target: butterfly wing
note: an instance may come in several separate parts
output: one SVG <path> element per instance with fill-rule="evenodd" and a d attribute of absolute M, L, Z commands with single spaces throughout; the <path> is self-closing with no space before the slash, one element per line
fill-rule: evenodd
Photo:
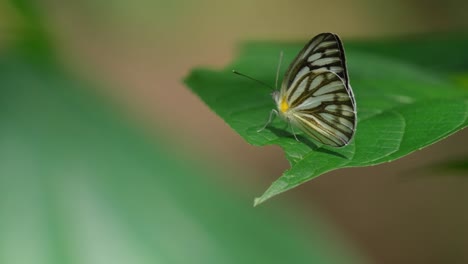
<path fill-rule="evenodd" d="M 344 81 L 335 73 L 330 71 L 326 71 L 318 74 L 311 72 L 303 76 L 298 85 L 291 89 L 295 92 L 290 93 L 287 99 L 291 109 L 290 121 L 311 137 L 324 144 L 339 147 L 347 145 L 354 135 L 356 124 L 356 116 L 355 107 L 352 98 L 348 92 Z"/>
<path fill-rule="evenodd" d="M 310 40 L 300 52 L 293 61 L 286 72 L 286 73 L 282 82 L 282 91 L 295 85 L 292 84 L 295 82 L 303 75 L 309 72 L 318 73 L 324 71 L 331 71 L 336 73 L 344 82 L 348 87 L 349 85 L 346 63 L 343 46 L 341 41 L 337 35 L 332 33 L 321 33 Z"/>
<path fill-rule="evenodd" d="M 290 119 L 292 123 L 313 138 L 325 144 L 338 147 L 347 145 L 353 137 L 356 126 L 356 107 L 353 93 L 349 83 L 343 46 L 337 35 L 330 33 L 322 33 L 313 38 L 298 55 L 288 69 L 282 83 L 281 95 L 286 97 L 291 110 Z"/>

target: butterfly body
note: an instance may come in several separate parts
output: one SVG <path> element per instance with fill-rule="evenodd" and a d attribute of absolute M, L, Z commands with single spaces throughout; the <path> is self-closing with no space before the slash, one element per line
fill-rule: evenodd
<path fill-rule="evenodd" d="M 323 33 L 314 37 L 301 51 L 290 65 L 283 79 L 280 90 L 273 92 L 272 96 L 277 106 L 277 113 L 287 122 L 293 126 L 298 128 L 317 141 L 329 146 L 341 147 L 349 144 L 356 130 L 356 106 L 353 93 L 349 82 L 342 43 L 338 36 L 332 33 Z"/>
<path fill-rule="evenodd" d="M 286 96 L 285 95 L 281 95 L 279 91 L 272 92 L 272 96 L 277 106 L 277 112 L 282 119 L 289 123 L 293 122 L 295 120 L 294 116 L 295 112 L 294 109 L 291 109 Z"/>

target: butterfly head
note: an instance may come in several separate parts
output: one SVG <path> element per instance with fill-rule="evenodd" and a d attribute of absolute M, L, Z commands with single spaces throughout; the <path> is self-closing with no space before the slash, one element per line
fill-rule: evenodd
<path fill-rule="evenodd" d="M 279 96 L 280 94 L 278 90 L 276 90 L 272 92 L 271 95 L 275 102 L 278 104 L 279 100 Z"/>

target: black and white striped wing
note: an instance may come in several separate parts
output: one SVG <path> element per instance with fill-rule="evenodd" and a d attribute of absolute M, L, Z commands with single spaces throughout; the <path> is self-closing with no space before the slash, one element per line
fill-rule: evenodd
<path fill-rule="evenodd" d="M 335 73 L 328 71 L 317 74 L 310 72 L 302 77 L 297 86 L 293 87 L 292 91 L 287 98 L 292 114 L 291 122 L 307 134 L 316 140 L 324 144 L 337 147 L 345 146 L 350 142 L 354 134 L 356 127 L 356 115 L 355 106 L 351 95 L 349 94 L 344 81 Z"/>
<path fill-rule="evenodd" d="M 324 144 L 338 147 L 347 145 L 353 137 L 356 127 L 356 107 L 353 93 L 349 83 L 343 46 L 337 35 L 330 33 L 322 33 L 313 38 L 302 50 L 290 66 L 283 80 L 281 94 L 285 95 L 289 106 L 292 111 L 293 117 L 291 121 L 309 135 Z"/>
<path fill-rule="evenodd" d="M 336 34 L 330 33 L 321 33 L 310 40 L 295 58 L 287 70 L 282 83 L 282 89 L 286 89 L 292 87 L 294 82 L 303 75 L 309 72 L 319 73 L 325 71 L 331 71 L 337 74 L 344 81 L 346 85 L 349 85 L 348 76 L 344 51 L 342 43 L 340 39 Z"/>

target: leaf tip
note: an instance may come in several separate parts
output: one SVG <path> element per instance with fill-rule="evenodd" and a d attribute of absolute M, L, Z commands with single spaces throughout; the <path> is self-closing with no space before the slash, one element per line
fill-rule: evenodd
<path fill-rule="evenodd" d="M 264 202 L 264 198 L 263 200 L 262 197 L 258 197 L 254 199 L 253 207 L 257 207 L 259 205 Z"/>
<path fill-rule="evenodd" d="M 285 191 L 290 188 L 288 184 L 284 181 L 285 180 L 281 178 L 276 181 L 272 183 L 272 184 L 261 196 L 254 199 L 254 207 L 255 207 L 261 204 L 274 196 L 275 196 Z"/>

